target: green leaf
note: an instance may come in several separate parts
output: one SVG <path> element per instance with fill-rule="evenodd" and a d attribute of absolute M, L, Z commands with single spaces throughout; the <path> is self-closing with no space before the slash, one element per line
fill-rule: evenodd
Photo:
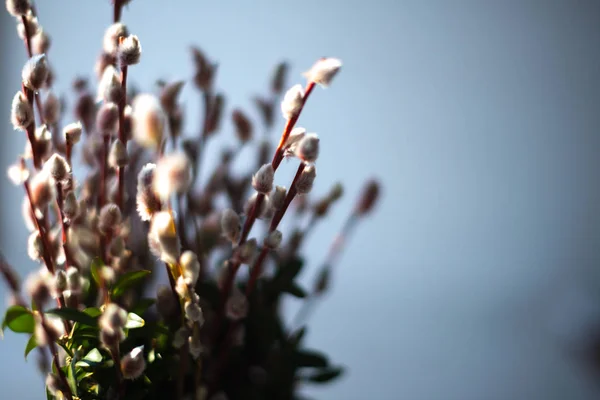
<path fill-rule="evenodd" d="M 129 312 L 131 313 L 128 313 L 127 320 L 125 326 L 126 329 L 131 329 L 140 328 L 144 326 L 145 325 L 145 321 L 139 316 L 137 314 L 133 313 Z"/>
<path fill-rule="evenodd" d="M 102 355 L 98 349 L 94 348 L 82 359 L 75 364 L 78 367 L 96 367 L 101 365 L 103 359 Z"/>
<path fill-rule="evenodd" d="M 104 264 L 100 258 L 95 258 L 92 262 L 90 268 L 91 275 L 94 281 L 98 287 L 102 286 L 103 279 L 102 279 L 100 274 L 102 269 L 104 266 Z"/>
<path fill-rule="evenodd" d="M 2 324 L 2 329 L 5 329 L 7 327 L 14 332 L 19 333 L 33 333 L 35 324 L 33 315 L 31 311 L 24 307 L 17 305 L 9 307 L 5 314 L 4 320 Z"/>
<path fill-rule="evenodd" d="M 63 319 L 72 321 L 91 326 L 97 326 L 97 318 L 93 317 L 82 311 L 76 309 L 70 308 L 61 308 L 59 309 L 53 309 L 46 311 L 46 314 L 50 314 L 55 315 Z"/>
<path fill-rule="evenodd" d="M 294 282 L 293 282 L 282 291 L 289 294 L 297 298 L 305 298 L 307 295 L 306 291 L 301 287 Z"/>
<path fill-rule="evenodd" d="M 328 366 L 328 362 L 327 357 L 323 354 L 315 351 L 307 350 L 301 350 L 294 353 L 294 364 L 298 367 L 313 367 L 322 368 Z"/>
<path fill-rule="evenodd" d="M 35 335 L 31 335 L 31 336 L 28 342 L 27 343 L 24 354 L 25 359 L 27 359 L 28 354 L 35 348 L 37 347 L 37 342 L 35 338 Z"/>
<path fill-rule="evenodd" d="M 331 381 L 339 377 L 343 374 L 344 370 L 342 367 L 332 367 L 320 371 L 314 374 L 307 376 L 304 380 L 315 383 L 326 383 Z"/>
<path fill-rule="evenodd" d="M 72 362 L 66 367 L 67 369 L 67 381 L 72 393 L 76 396 L 78 397 L 78 387 L 76 377 L 75 366 L 73 362 Z"/>
<path fill-rule="evenodd" d="M 102 312 L 99 308 L 95 307 L 89 307 L 85 309 L 84 308 L 83 312 L 91 317 L 95 318 L 98 317 L 102 314 Z"/>
<path fill-rule="evenodd" d="M 126 273 L 121 275 L 113 287 L 111 293 L 112 298 L 117 298 L 124 294 L 126 290 L 135 285 L 148 276 L 152 272 L 148 270 L 140 270 Z"/>

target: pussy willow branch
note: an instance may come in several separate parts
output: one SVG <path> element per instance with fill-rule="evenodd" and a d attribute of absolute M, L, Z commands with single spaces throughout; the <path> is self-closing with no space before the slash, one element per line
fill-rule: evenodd
<path fill-rule="evenodd" d="M 29 29 L 27 18 L 24 14 L 21 19 L 24 29 L 24 41 L 28 57 L 30 58 L 33 56 L 31 42 L 31 33 Z M 35 107 L 37 107 L 40 121 L 44 122 L 43 121 L 43 108 L 39 96 L 34 96 Z M 33 101 L 32 104 L 33 107 Z"/>
<path fill-rule="evenodd" d="M 26 127 L 26 131 L 27 135 L 30 145 L 32 154 L 33 162 L 35 169 L 40 170 L 42 165 L 40 157 L 38 153 L 37 142 L 35 135 L 35 116 L 31 123 Z M 35 96 L 34 92 L 23 84 L 22 85 L 22 91 L 31 107 L 33 107 L 33 100 Z"/>
<path fill-rule="evenodd" d="M 126 104 L 126 98 L 128 67 L 126 63 L 121 66 L 121 97 L 118 106 L 119 117 L 118 121 L 118 137 L 125 147 L 127 147 L 127 136 L 125 133 L 125 126 L 124 111 Z M 125 173 L 125 166 L 119 166 L 117 171 L 118 177 L 118 185 L 117 200 L 116 202 L 123 214 L 124 212 L 124 205 Z M 118 0 L 114 1 L 118 3 Z"/>

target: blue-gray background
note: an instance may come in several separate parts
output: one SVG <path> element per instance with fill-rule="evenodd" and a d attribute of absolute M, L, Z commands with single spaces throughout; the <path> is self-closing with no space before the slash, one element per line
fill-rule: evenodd
<path fill-rule="evenodd" d="M 330 238 L 335 234 L 364 179 L 377 174 L 385 184 L 383 200 L 373 217 L 363 223 L 340 262 L 333 294 L 318 310 L 312 321 L 308 344 L 328 351 L 333 359 L 351 367 L 346 377 L 337 384 L 308 392 L 325 399 L 421 399 L 425 400 L 530 399 L 598 399 L 598 377 L 588 373 L 576 353 L 578 342 L 598 316 L 600 300 L 600 195 L 599 186 L 600 156 L 600 4 L 595 1 L 302 1 L 133 1 L 123 18 L 143 44 L 142 64 L 131 69 L 131 80 L 148 90 L 158 76 L 169 79 L 190 78 L 192 71 L 188 46 L 197 43 L 219 64 L 218 87 L 227 91 L 229 106 L 250 107 L 249 96 L 266 88 L 272 65 L 283 58 L 292 63 L 290 84 L 303 82 L 300 74 L 322 55 L 337 56 L 345 62 L 343 70 L 329 90 L 316 90 L 301 118 L 301 125 L 321 134 L 322 149 L 315 191 L 323 194 L 333 180 L 344 180 L 348 194 L 307 245 L 313 265 L 323 258 Z M 50 59 L 57 72 L 56 88 L 66 93 L 74 73 L 90 76 L 111 13 L 108 1 L 38 0 L 40 21 L 53 38 Z M 24 136 L 8 125 L 10 100 L 17 89 L 25 53 L 11 19 L 4 11 L 0 16 L 0 117 L 1 125 L 0 167 L 4 170 L 24 144 Z M 0 385 L 6 398 L 43 398 L 42 386 L 33 357 L 27 364 L 21 355 L 26 340 L 9 332 L 0 344 Z M 35 267 L 25 256 L 26 233 L 20 218 L 21 191 L 4 180 L 1 189 L 0 245 L 7 257 L 23 274 Z M 182 94 L 188 104 L 189 128 L 197 126 L 199 102 L 190 86 Z M 295 167 L 289 162 L 276 179 L 286 185 Z"/>

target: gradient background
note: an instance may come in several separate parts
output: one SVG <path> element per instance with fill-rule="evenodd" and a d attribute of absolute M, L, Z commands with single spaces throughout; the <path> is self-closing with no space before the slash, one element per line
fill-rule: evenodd
<path fill-rule="evenodd" d="M 600 394 L 600 376 L 590 373 L 578 352 L 589 328 L 600 319 L 600 156 L 600 4 L 596 1 L 313 1 L 133 1 L 122 18 L 143 43 L 142 63 L 130 70 L 130 80 L 149 91 L 156 78 L 185 79 L 193 74 L 188 45 L 197 44 L 220 63 L 217 86 L 228 93 L 228 106 L 250 107 L 249 96 L 265 90 L 272 66 L 283 58 L 292 64 L 290 84 L 303 82 L 300 74 L 322 55 L 341 57 L 345 66 L 330 89 L 313 93 L 299 124 L 320 134 L 322 149 L 315 192 L 324 193 L 337 178 L 346 183 L 347 195 L 306 246 L 313 268 L 321 259 L 365 179 L 375 174 L 386 184 L 383 199 L 375 214 L 363 223 L 341 260 L 332 294 L 313 317 L 308 344 L 327 351 L 333 360 L 348 365 L 351 370 L 339 383 L 305 392 L 323 399 L 491 400 L 496 399 L 596 399 Z M 56 89 L 71 96 L 70 79 L 76 74 L 90 76 L 111 13 L 109 1 L 38 0 L 40 21 L 54 40 L 49 56 L 57 74 Z M 24 135 L 13 131 L 9 123 L 10 100 L 19 86 L 20 70 L 27 56 L 9 14 L 0 12 L 0 124 L 3 140 L 0 149 L 0 169 L 5 170 L 26 141 Z M 8 332 L 0 345 L 0 386 L 6 398 L 43 399 L 43 384 L 35 369 L 35 356 L 27 364 L 21 355 L 27 338 Z M 21 189 L 12 187 L 4 177 L 1 186 L 0 245 L 7 258 L 24 274 L 36 267 L 25 255 L 26 232 L 20 218 Z M 199 97 L 190 85 L 184 91 L 190 130 L 198 126 Z M 276 182 L 287 185 L 296 166 L 286 163 Z M 312 278 L 308 269 L 302 278 Z"/>

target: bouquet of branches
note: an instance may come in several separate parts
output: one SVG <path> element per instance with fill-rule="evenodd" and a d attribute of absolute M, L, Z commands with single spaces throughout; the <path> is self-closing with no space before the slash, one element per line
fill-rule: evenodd
<path fill-rule="evenodd" d="M 184 81 L 160 82 L 152 93 L 137 93 L 127 86 L 128 78 L 143 58 L 140 40 L 120 21 L 125 0 L 113 0 L 114 19 L 99 42 L 103 48 L 96 64 L 94 94 L 85 78 L 74 79 L 73 119 L 64 126 L 66 104 L 52 89 L 54 75 L 49 62 L 50 40 L 30 0 L 6 0 L 7 11 L 16 18 L 17 31 L 25 46 L 28 58 L 22 70 L 21 83 L 12 101 L 11 121 L 15 129 L 26 134 L 25 150 L 8 170 L 9 179 L 24 189 L 22 212 L 29 235 L 26 252 L 41 268 L 28 276 L 23 287 L 8 260 L 0 256 L 0 270 L 11 292 L 11 303 L 2 321 L 2 329 L 29 335 L 24 357 L 36 349 L 48 399 L 298 399 L 300 383 L 324 384 L 342 375 L 343 368 L 330 362 L 323 353 L 303 347 L 306 322 L 313 307 L 328 290 L 336 258 L 356 223 L 372 209 L 380 191 L 376 180 L 368 181 L 309 290 L 296 280 L 303 266 L 302 242 L 344 192 L 337 182 L 326 195 L 313 199 L 310 195 L 315 177 L 320 138 L 295 125 L 309 97 L 318 86 L 328 86 L 342 67 L 336 58 L 320 58 L 305 74 L 307 86 L 296 85 L 284 92 L 287 64 L 277 65 L 267 94 L 253 99 L 265 133 L 275 127 L 278 104 L 286 121 L 279 142 L 271 144 L 267 137 L 255 138 L 253 121 L 240 108 L 229 111 L 240 146 L 225 149 L 206 182 L 199 182 L 205 144 L 216 136 L 226 111 L 223 94 L 215 90 L 216 66 L 199 48 L 192 49 L 195 72 L 192 82 L 202 98 L 202 123 L 196 135 L 182 134 L 184 117 L 179 97 Z M 256 162 L 242 178 L 233 174 L 230 167 L 241 149 L 250 144 L 256 144 Z M 284 158 L 298 161 L 298 170 L 288 187 L 275 185 L 275 173 Z M 285 296 L 293 296 L 304 301 L 292 324 L 285 324 L 281 303 Z M 288 234 L 278 230 L 283 217 L 299 220 Z M 73 155 L 82 158 L 75 169 Z"/>

